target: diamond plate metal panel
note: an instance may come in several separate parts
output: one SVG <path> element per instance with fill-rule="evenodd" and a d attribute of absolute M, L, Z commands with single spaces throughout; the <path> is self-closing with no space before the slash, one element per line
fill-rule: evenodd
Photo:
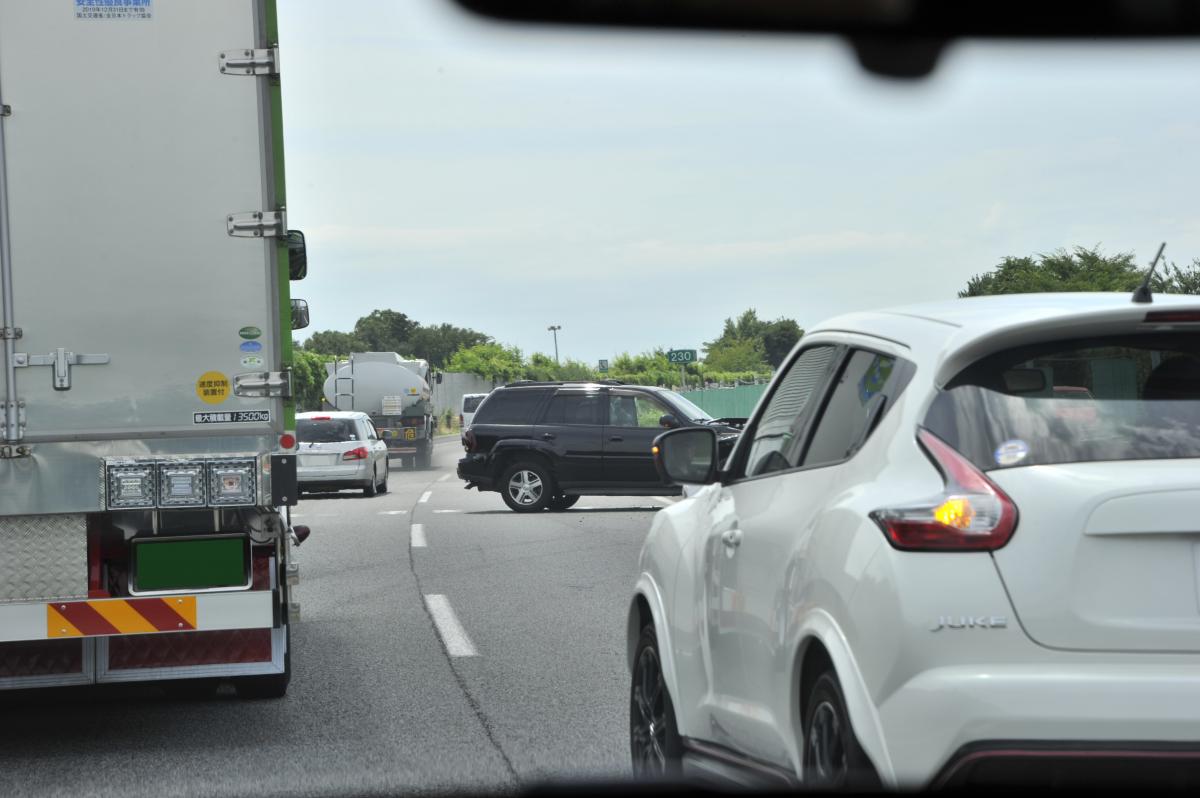
<path fill-rule="evenodd" d="M 141 668 L 176 667 L 233 663 L 270 662 L 272 658 L 272 629 L 254 629 L 250 630 L 158 634 L 131 636 L 116 636 L 108 639 L 108 671 Z"/>
<path fill-rule="evenodd" d="M 54 675 L 61 674 L 80 674 L 84 673 L 83 648 L 83 640 L 70 640 L 68 641 L 35 641 L 0 644 L 0 679 L 8 679 L 18 677 Z"/>
<path fill-rule="evenodd" d="M 0 518 L 0 553 L 0 602 L 87 598 L 87 545 L 86 516 L 82 514 L 64 515 L 10 516 Z"/>

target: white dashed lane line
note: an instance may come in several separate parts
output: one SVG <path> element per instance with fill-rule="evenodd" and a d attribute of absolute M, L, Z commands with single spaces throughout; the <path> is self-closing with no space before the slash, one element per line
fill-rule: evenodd
<path fill-rule="evenodd" d="M 447 480 L 453 476 L 453 474 L 451 473 L 447 473 L 441 477 L 436 481 L 441 482 L 443 482 Z"/>
<path fill-rule="evenodd" d="M 394 510 L 382 511 L 377 514 L 381 515 L 394 515 L 407 514 L 408 511 L 403 509 L 399 510 Z"/>
<path fill-rule="evenodd" d="M 424 597 L 427 607 L 445 647 L 448 654 L 454 657 L 467 657 L 478 656 L 478 652 L 455 614 L 446 596 L 438 594 L 429 594 Z"/>
<path fill-rule="evenodd" d="M 410 535 L 411 539 L 411 545 L 413 548 L 422 547 L 427 547 L 427 541 L 423 524 L 415 523 L 411 525 Z"/>
<path fill-rule="evenodd" d="M 431 496 L 431 491 L 426 490 L 419 498 L 418 503 L 427 503 Z"/>
<path fill-rule="evenodd" d="M 459 513 L 463 511 L 456 509 L 439 509 L 433 511 L 434 514 L 438 514 Z"/>

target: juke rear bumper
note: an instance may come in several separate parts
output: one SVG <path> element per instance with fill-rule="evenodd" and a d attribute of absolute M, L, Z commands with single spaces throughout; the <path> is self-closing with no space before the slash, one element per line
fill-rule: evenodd
<path fill-rule="evenodd" d="M 920 673 L 901 687 L 879 707 L 879 719 L 898 787 L 1047 783 L 1107 784 L 1127 773 L 1145 783 L 1151 770 L 1167 784 L 1200 785 L 1200 670 L 1191 656 L 1175 664 L 1120 664 L 1086 665 L 1079 662 L 935 668 Z"/>

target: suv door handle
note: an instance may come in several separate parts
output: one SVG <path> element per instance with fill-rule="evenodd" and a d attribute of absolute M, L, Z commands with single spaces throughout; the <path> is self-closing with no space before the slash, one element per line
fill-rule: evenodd
<path fill-rule="evenodd" d="M 623 437 L 619 436 L 611 436 L 609 439 L 610 442 L 623 442 Z"/>
<path fill-rule="evenodd" d="M 556 437 L 556 433 L 546 432 L 542 434 L 543 439 L 548 440 L 554 440 Z"/>
<path fill-rule="evenodd" d="M 742 531 L 736 526 L 725 531 L 721 536 L 722 541 L 727 547 L 735 548 L 740 545 L 742 538 Z"/>

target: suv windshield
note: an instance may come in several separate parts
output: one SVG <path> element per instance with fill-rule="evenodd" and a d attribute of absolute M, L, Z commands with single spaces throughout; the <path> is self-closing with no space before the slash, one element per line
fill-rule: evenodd
<path fill-rule="evenodd" d="M 924 424 L 983 469 L 1055 463 L 1200 457 L 1200 359 L 1195 354 L 1200 337 L 1193 334 L 1170 334 L 1054 343 L 1003 352 L 984 359 L 964 371 L 934 400 Z"/>
<path fill-rule="evenodd" d="M 467 413 L 474 413 L 486 396 L 487 395 L 481 395 L 477 396 L 466 396 L 463 400 L 462 412 Z"/>
<path fill-rule="evenodd" d="M 359 440 L 355 422 L 351 419 L 345 419 L 331 418 L 329 419 L 298 419 L 297 424 L 296 438 L 301 443 L 332 443 Z"/>
<path fill-rule="evenodd" d="M 703 422 L 711 420 L 713 417 L 701 408 L 676 391 L 666 390 L 658 392 L 673 405 L 685 414 L 688 419 L 695 422 Z"/>

